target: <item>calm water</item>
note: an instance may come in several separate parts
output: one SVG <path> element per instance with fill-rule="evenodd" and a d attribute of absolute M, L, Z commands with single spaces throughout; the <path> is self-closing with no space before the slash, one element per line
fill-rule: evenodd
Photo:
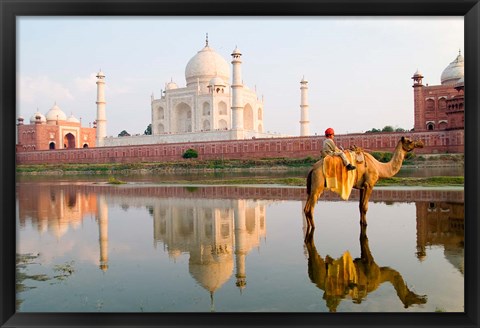
<path fill-rule="evenodd" d="M 304 189 L 267 187 L 248 188 L 215 186 L 207 187 L 162 186 L 151 183 L 130 183 L 126 185 L 114 186 L 88 181 L 29 181 L 23 178 L 17 185 L 18 266 L 17 305 L 19 312 L 230 312 L 234 311 L 289 312 L 407 312 L 464 312 L 464 189 L 407 189 L 377 188 L 372 195 L 368 213 L 368 230 L 360 231 L 357 196 L 353 194 L 350 201 L 339 201 L 335 195 L 328 194 L 321 198 L 315 210 L 316 231 L 308 235 L 302 213 Z"/>

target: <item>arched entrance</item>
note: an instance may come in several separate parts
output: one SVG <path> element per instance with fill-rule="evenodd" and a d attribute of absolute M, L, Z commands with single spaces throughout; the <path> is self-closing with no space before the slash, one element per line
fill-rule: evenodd
<path fill-rule="evenodd" d="M 67 134 L 66 134 L 64 138 L 64 142 L 65 148 L 71 149 L 69 148 L 75 148 L 75 136 L 73 134 L 69 133 Z"/>
<path fill-rule="evenodd" d="M 252 107 L 248 104 L 244 106 L 244 129 L 247 130 L 254 130 L 254 120 Z"/>
<path fill-rule="evenodd" d="M 50 142 L 49 145 L 49 149 L 51 150 L 55 149 L 55 143 L 54 142 Z"/>
<path fill-rule="evenodd" d="M 181 103 L 175 107 L 175 116 L 173 124 L 175 130 L 172 132 L 177 133 L 192 132 L 192 111 L 190 106 L 184 103 Z"/>

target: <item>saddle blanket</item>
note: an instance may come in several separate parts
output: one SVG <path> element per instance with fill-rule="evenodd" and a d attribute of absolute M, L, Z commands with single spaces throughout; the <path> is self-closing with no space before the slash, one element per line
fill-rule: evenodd
<path fill-rule="evenodd" d="M 329 156 L 324 157 L 323 166 L 323 173 L 325 178 L 326 184 L 326 188 L 336 193 L 344 200 L 348 200 L 355 182 L 356 178 L 357 171 L 355 170 L 348 171 L 344 165 L 342 159 L 338 156 Z M 345 151 L 344 153 L 351 164 L 354 165 L 356 164 L 355 157 L 356 156 L 355 152 Z"/>

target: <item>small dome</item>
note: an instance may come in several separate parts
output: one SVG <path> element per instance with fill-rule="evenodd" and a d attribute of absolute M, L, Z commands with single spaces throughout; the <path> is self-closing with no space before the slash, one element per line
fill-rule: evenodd
<path fill-rule="evenodd" d="M 218 76 L 227 82 L 230 78 L 230 68 L 228 62 L 220 55 L 207 45 L 189 60 L 185 69 L 185 75 L 187 86 L 196 85 L 197 79 L 201 84 L 205 85 L 213 78 Z"/>
<path fill-rule="evenodd" d="M 209 86 L 226 86 L 226 85 L 222 78 L 218 77 L 215 77 L 211 79 L 209 83 Z"/>
<path fill-rule="evenodd" d="M 80 123 L 79 119 L 78 119 L 72 114 L 67 118 L 67 122 L 76 123 Z"/>
<path fill-rule="evenodd" d="M 442 85 L 447 84 L 454 84 L 464 77 L 464 60 L 463 56 L 459 53 L 455 60 L 450 63 L 441 74 L 441 83 Z"/>
<path fill-rule="evenodd" d="M 166 89 L 166 90 L 170 90 L 177 89 L 178 87 L 176 83 L 172 81 L 168 83 L 167 82 Z"/>
<path fill-rule="evenodd" d="M 44 115 L 41 113 L 37 111 L 32 115 L 30 119 L 30 123 L 33 124 L 36 122 L 38 116 L 39 118 L 40 116 L 40 122 L 45 123 L 46 123 L 46 119 Z M 21 118 L 20 116 L 19 119 Z"/>
<path fill-rule="evenodd" d="M 237 48 L 239 47 L 237 47 L 233 50 L 232 55 L 241 55 L 241 53 L 239 49 Z"/>
<path fill-rule="evenodd" d="M 413 76 L 414 77 L 423 77 L 422 73 L 417 69 Z"/>
<path fill-rule="evenodd" d="M 65 121 L 67 118 L 65 113 L 55 104 L 47 113 L 46 116 L 47 121 L 54 121 L 58 120 L 61 121 Z"/>

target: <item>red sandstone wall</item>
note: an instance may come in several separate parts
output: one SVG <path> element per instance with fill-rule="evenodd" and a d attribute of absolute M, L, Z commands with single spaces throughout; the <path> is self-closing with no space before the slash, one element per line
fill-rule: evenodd
<path fill-rule="evenodd" d="M 70 163 L 118 163 L 161 162 L 182 160 L 183 153 L 189 148 L 197 149 L 199 156 L 199 160 L 224 159 L 247 159 L 278 158 L 282 157 L 291 158 L 319 157 L 324 137 L 316 136 L 298 137 L 242 140 L 209 142 L 193 142 L 187 143 L 105 147 L 82 149 L 53 150 L 18 152 L 16 156 L 17 164 L 47 164 Z M 454 130 L 452 131 L 439 131 L 408 133 L 409 137 L 422 140 L 426 146 L 422 149 L 416 149 L 414 153 L 421 154 L 444 153 L 464 153 L 464 130 Z M 380 133 L 376 134 L 353 134 L 336 136 L 337 145 L 347 148 L 354 144 L 363 148 L 368 151 L 393 151 L 397 143 L 404 134 L 400 133 Z"/>

